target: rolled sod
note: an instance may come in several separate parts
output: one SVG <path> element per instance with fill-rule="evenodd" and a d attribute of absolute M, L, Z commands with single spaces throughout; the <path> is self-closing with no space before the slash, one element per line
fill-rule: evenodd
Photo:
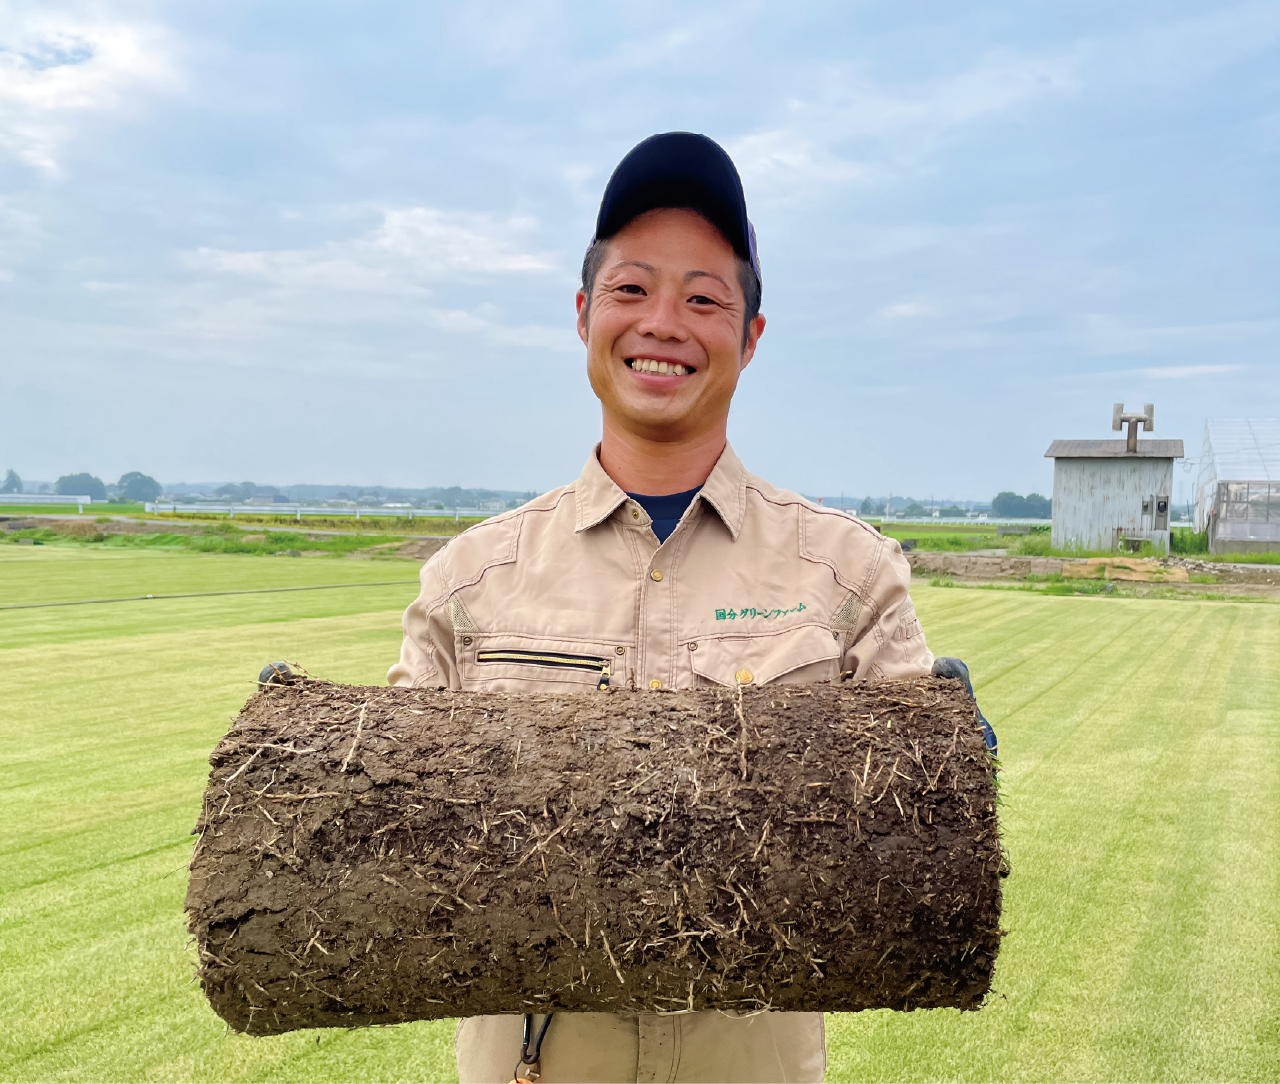
<path fill-rule="evenodd" d="M 215 1011 L 238 1031 L 264 1035 L 311 1027 L 376 1025 L 442 1017 L 537 1011 L 822 1010 L 979 1008 L 989 988 L 999 947 L 1002 861 L 992 768 L 972 702 L 958 681 L 924 678 L 903 682 L 566 695 L 471 693 L 345 686 L 310 680 L 255 693 L 214 752 L 192 862 L 187 907 L 199 954 L 199 979 Z"/>

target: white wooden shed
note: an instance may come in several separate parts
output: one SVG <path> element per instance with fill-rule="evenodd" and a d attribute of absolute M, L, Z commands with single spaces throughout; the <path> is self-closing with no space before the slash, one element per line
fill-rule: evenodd
<path fill-rule="evenodd" d="M 1145 541 L 1167 552 L 1169 547 L 1169 524 L 1174 460 L 1184 456 L 1183 440 L 1137 440 L 1137 424 L 1152 428 L 1154 411 L 1149 404 L 1144 414 L 1126 415 L 1118 403 L 1113 415 L 1113 429 L 1129 424 L 1128 440 L 1054 440 L 1045 455 L 1054 459 L 1051 544 L 1054 549 L 1102 550 L 1137 549 Z"/>
<path fill-rule="evenodd" d="M 1207 531 L 1211 553 L 1280 552 L 1280 419 L 1209 419 L 1206 424 L 1197 489 L 1195 525 L 1198 531 Z"/>

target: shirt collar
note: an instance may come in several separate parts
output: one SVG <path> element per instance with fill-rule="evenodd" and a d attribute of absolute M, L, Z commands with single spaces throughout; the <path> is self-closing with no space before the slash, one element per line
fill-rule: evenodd
<path fill-rule="evenodd" d="M 746 470 L 727 442 L 724 451 L 698 494 L 698 498 L 705 500 L 721 518 L 733 539 L 737 540 L 745 513 Z M 599 443 L 593 449 L 575 486 L 576 514 L 575 533 L 587 530 L 602 523 L 630 498 L 605 472 L 599 462 Z"/>

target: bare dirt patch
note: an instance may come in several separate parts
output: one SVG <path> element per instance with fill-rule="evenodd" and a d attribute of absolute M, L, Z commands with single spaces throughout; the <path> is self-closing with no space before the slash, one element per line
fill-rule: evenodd
<path fill-rule="evenodd" d="M 1188 583 L 1189 579 L 1186 569 L 1160 561 L 1120 557 L 1090 558 L 1083 561 L 1064 561 L 1061 574 L 1065 578 L 1116 580 L 1159 583 L 1169 582 Z"/>
<path fill-rule="evenodd" d="M 423 561 L 427 560 L 442 548 L 450 539 L 446 537 L 432 537 L 428 536 L 410 542 L 397 550 L 397 555 L 404 558 Z"/>
<path fill-rule="evenodd" d="M 1195 574 L 1213 576 L 1216 583 L 1235 584 L 1280 585 L 1280 566 L 1261 564 L 1255 565 L 1197 560 L 1186 558 L 1171 557 L 1166 560 L 1168 564 L 1175 565 Z"/>

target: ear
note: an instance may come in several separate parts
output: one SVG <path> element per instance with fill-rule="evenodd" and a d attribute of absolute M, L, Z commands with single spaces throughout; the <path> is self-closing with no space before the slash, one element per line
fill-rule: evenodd
<path fill-rule="evenodd" d="M 576 294 L 575 301 L 577 316 L 576 327 L 581 340 L 585 346 L 588 340 L 588 312 L 585 290 L 579 289 Z"/>
<path fill-rule="evenodd" d="M 753 358 L 759 339 L 765 328 L 766 320 L 763 314 L 758 314 L 748 325 L 747 341 L 742 353 L 739 368 L 740 372 L 746 368 Z"/>

